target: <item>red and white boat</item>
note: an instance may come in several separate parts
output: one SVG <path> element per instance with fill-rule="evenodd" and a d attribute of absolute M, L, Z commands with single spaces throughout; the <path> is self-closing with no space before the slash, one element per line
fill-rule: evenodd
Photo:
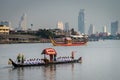
<path fill-rule="evenodd" d="M 88 40 L 86 39 L 85 39 L 81 41 L 74 41 L 70 38 L 69 37 L 65 38 L 63 42 L 58 42 L 53 39 L 50 37 L 50 40 L 54 47 L 55 46 L 81 46 L 86 45 Z"/>

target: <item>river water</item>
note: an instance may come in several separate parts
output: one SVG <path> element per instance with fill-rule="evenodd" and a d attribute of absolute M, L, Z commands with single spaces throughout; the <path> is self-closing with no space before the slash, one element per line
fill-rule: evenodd
<path fill-rule="evenodd" d="M 72 46 L 68 47 L 52 46 L 53 45 L 49 43 L 45 43 L 23 44 L 0 44 L 0 80 L 120 80 L 120 40 L 107 40 L 103 41 L 93 42 L 88 42 L 88 44 L 84 46 Z M 14 68 L 10 65 L 8 65 L 8 59 L 11 58 L 14 60 L 16 60 L 16 56 L 20 53 L 24 54 L 26 58 L 43 58 L 43 55 L 41 55 L 42 50 L 46 48 L 50 48 L 50 47 L 55 49 L 57 52 L 57 56 L 70 56 L 72 51 L 76 52 L 75 53 L 75 58 L 79 58 L 81 55 L 83 59 L 83 61 L 80 65 L 80 63 L 68 64 L 55 65 L 51 66 L 35 67 L 15 68 Z"/>

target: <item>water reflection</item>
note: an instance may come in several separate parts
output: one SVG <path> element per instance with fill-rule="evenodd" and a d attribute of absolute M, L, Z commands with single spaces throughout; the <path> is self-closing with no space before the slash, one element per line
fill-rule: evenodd
<path fill-rule="evenodd" d="M 36 67 L 31 67 L 17 68 L 12 68 L 8 69 L 8 74 L 9 72 L 8 79 L 11 80 L 33 80 L 31 79 L 40 80 L 56 80 L 61 79 L 64 77 L 62 76 L 63 75 L 66 76 L 64 75 L 69 76 L 70 76 L 70 79 L 71 80 L 71 79 L 74 80 L 74 64 L 61 64 L 59 65 L 55 65 Z M 67 70 L 68 68 L 68 73 L 67 71 L 65 72 L 64 70 Z M 61 76 L 61 74 L 61 73 L 63 74 Z"/>
<path fill-rule="evenodd" d="M 24 68 L 10 68 L 12 69 L 8 69 L 9 74 L 8 79 L 13 80 L 25 80 L 24 77 Z M 16 73 L 17 73 L 17 74 L 16 75 Z M 14 77 L 15 76 L 17 77 Z"/>
<path fill-rule="evenodd" d="M 56 80 L 56 65 L 49 65 L 51 66 L 47 66 L 43 68 L 43 74 L 44 78 L 47 78 L 44 80 Z"/>
<path fill-rule="evenodd" d="M 18 80 L 24 80 L 24 68 L 17 68 L 17 72 Z"/>

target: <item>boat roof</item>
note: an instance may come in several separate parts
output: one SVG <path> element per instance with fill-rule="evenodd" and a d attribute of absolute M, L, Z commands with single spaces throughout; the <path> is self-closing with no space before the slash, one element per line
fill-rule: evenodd
<path fill-rule="evenodd" d="M 52 55 L 56 55 L 57 53 L 55 49 L 51 48 L 45 48 L 42 52 L 41 54 Z"/>
<path fill-rule="evenodd" d="M 66 40 L 73 40 L 69 37 L 65 37 Z"/>
<path fill-rule="evenodd" d="M 84 36 L 80 35 L 71 35 L 71 37 L 78 38 L 82 38 Z"/>

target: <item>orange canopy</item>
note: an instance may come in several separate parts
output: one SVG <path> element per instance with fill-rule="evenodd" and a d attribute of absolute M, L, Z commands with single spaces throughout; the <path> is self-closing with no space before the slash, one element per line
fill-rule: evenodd
<path fill-rule="evenodd" d="M 56 55 L 57 54 L 55 50 L 56 49 L 50 48 L 46 48 L 46 50 L 45 48 L 41 54 L 54 55 Z"/>

